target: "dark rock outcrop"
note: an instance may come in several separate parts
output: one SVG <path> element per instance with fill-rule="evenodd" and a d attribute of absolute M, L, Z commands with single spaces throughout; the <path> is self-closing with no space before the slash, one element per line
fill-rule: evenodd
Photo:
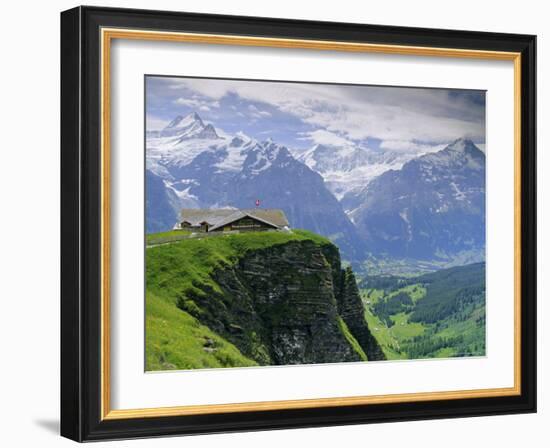
<path fill-rule="evenodd" d="M 369 329 L 363 315 L 364 311 L 351 269 L 341 270 L 339 250 L 332 244 L 321 245 L 311 241 L 294 241 L 259 250 L 249 251 L 236 263 L 214 271 L 211 275 L 220 289 L 197 284 L 194 289 L 183 294 L 178 301 L 178 306 L 191 314 L 204 324 L 237 346 L 242 353 L 263 365 L 280 365 L 353 361 L 372 360 L 384 359 L 384 355 Z"/>
<path fill-rule="evenodd" d="M 338 305 L 338 312 L 359 344 L 364 348 L 368 358 L 373 360 L 384 359 L 384 355 L 381 348 L 367 326 L 363 323 L 364 319 L 364 310 L 354 274 L 350 266 L 343 271 L 342 275 Z"/>

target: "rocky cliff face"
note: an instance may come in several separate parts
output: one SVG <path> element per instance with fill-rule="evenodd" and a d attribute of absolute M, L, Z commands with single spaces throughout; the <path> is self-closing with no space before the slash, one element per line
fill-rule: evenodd
<path fill-rule="evenodd" d="M 248 252 L 236 263 L 217 270 L 211 274 L 219 288 L 196 285 L 194 291 L 189 291 L 180 297 L 178 306 L 194 316 L 202 323 L 237 346 L 242 353 L 262 365 L 277 365 L 319 363 L 384 359 L 384 355 L 371 333 L 364 318 L 362 305 L 351 269 L 341 270 L 339 250 L 333 245 L 320 245 L 310 241 L 294 241 Z"/>
<path fill-rule="evenodd" d="M 367 326 L 364 322 L 364 310 L 354 274 L 349 266 L 342 273 L 340 277 L 340 289 L 338 305 L 338 312 L 359 344 L 365 348 L 368 358 L 373 360 L 386 359 L 381 348 Z"/>

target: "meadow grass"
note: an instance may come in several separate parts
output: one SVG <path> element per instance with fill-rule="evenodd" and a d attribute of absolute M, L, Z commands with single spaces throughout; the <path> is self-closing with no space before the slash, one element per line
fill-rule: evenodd
<path fill-rule="evenodd" d="M 153 294 L 148 293 L 146 297 L 146 371 L 182 369 L 213 368 L 239 366 L 256 366 L 256 362 L 246 357 L 232 344 L 220 337 L 187 313 L 176 308 L 164 300 Z"/>
<path fill-rule="evenodd" d="M 146 235 L 146 241 L 147 245 L 163 244 L 164 243 L 176 241 L 180 239 L 188 238 L 192 232 L 185 230 L 181 230 L 177 229 L 179 230 L 174 230 Z"/>
<path fill-rule="evenodd" d="M 412 322 L 408 322 L 409 313 L 402 313 L 404 312 L 391 316 L 391 318 L 394 324 L 391 328 L 391 332 L 394 337 L 399 341 L 403 341 L 420 335 L 424 333 L 425 327 L 422 323 Z"/>
<path fill-rule="evenodd" d="M 406 353 L 402 351 L 402 347 L 406 341 L 413 337 L 420 335 L 424 332 L 425 328 L 424 324 L 411 322 L 407 321 L 410 314 L 402 312 L 389 317 L 395 323 L 390 328 L 373 312 L 374 306 L 381 300 L 386 300 L 400 293 L 405 292 L 410 296 L 414 303 L 419 300 L 425 295 L 426 291 L 425 287 L 419 283 L 405 286 L 386 295 L 382 289 L 368 289 L 361 291 L 361 294 L 365 308 L 365 318 L 371 332 L 381 347 L 388 360 L 397 359 L 407 359 Z"/>
<path fill-rule="evenodd" d="M 377 316 L 373 314 L 370 308 L 366 308 L 364 315 L 372 335 L 374 336 L 388 360 L 395 359 L 404 359 L 407 357 L 399 351 L 399 341 L 394 336 L 389 328 Z"/>

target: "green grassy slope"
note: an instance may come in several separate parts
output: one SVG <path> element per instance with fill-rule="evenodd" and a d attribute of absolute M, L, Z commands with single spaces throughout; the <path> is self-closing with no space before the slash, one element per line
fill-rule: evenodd
<path fill-rule="evenodd" d="M 413 278 L 393 277 L 368 277 L 362 289 L 362 298 L 366 308 L 365 316 L 374 335 L 383 349 L 388 359 L 408 359 L 466 356 L 480 356 L 485 354 L 485 265 L 480 263 L 443 270 Z M 408 295 L 409 299 L 404 300 L 403 295 Z"/>
<path fill-rule="evenodd" d="M 219 292 L 219 287 L 212 279 L 210 275 L 215 269 L 233 264 L 248 251 L 261 249 L 291 241 L 311 240 L 320 245 L 331 245 L 330 241 L 313 233 L 301 230 L 295 230 L 291 233 L 273 232 L 264 232 L 226 235 L 182 240 L 147 248 L 146 253 L 146 370 L 193 369 L 193 368 L 246 366 L 257 365 L 254 361 L 246 357 L 233 345 L 214 333 L 176 305 L 183 291 L 195 291 L 198 295 L 203 292 L 194 285 L 207 285 Z M 171 232 L 167 234 L 148 235 L 148 243 L 179 235 Z"/>
<path fill-rule="evenodd" d="M 177 240 L 188 238 L 191 232 L 183 230 L 172 230 L 169 231 L 151 234 L 146 234 L 146 242 L 148 246 L 158 244 L 162 244 L 170 242 L 179 241 Z"/>
<path fill-rule="evenodd" d="M 242 355 L 237 348 L 201 324 L 187 313 L 176 309 L 174 305 L 148 292 L 146 304 L 146 371 L 181 369 L 210 368 L 234 366 L 255 366 L 256 362 Z"/>
<path fill-rule="evenodd" d="M 403 345 L 409 338 L 423 334 L 425 328 L 422 324 L 412 323 L 408 321 L 409 313 L 401 312 L 388 316 L 392 324 L 391 326 L 376 313 L 376 307 L 381 301 L 390 300 L 400 293 L 404 293 L 408 294 L 414 304 L 425 295 L 426 291 L 425 287 L 421 284 L 412 284 L 395 289 L 388 292 L 383 289 L 373 288 L 362 289 L 362 297 L 365 307 L 365 317 L 374 336 L 382 347 L 387 359 L 404 359 L 408 358 Z"/>

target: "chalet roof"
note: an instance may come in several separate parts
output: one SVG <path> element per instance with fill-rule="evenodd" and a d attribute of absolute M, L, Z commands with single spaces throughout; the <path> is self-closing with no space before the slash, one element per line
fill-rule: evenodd
<path fill-rule="evenodd" d="M 283 211 L 279 209 L 261 209 L 256 209 L 182 209 L 180 215 L 180 220 L 188 222 L 193 226 L 200 226 L 204 221 L 209 224 L 210 230 L 214 230 L 244 217 L 249 217 L 260 221 L 278 228 L 281 228 L 289 225 L 288 221 Z"/>
<path fill-rule="evenodd" d="M 243 213 L 239 210 L 235 210 L 235 211 L 217 222 L 212 224 L 208 223 L 210 224 L 210 229 L 208 230 L 215 230 L 231 223 L 246 216 L 247 215 Z"/>
<path fill-rule="evenodd" d="M 285 214 L 281 209 L 266 209 L 256 208 L 254 209 L 246 209 L 240 210 L 244 213 L 249 216 L 274 225 L 280 228 L 290 225 Z"/>

